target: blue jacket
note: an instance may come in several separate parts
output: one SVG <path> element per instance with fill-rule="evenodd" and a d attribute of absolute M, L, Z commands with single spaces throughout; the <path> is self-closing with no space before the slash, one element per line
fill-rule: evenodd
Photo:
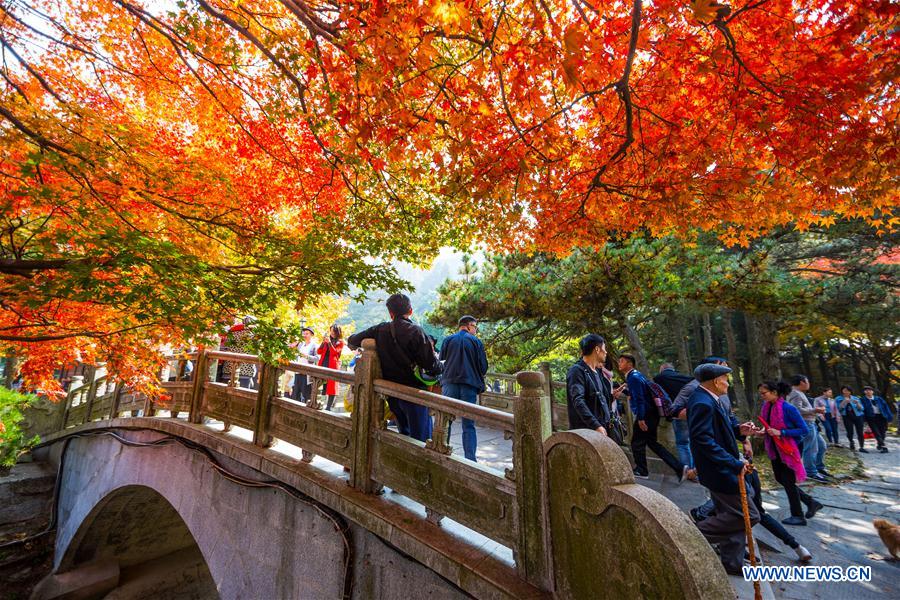
<path fill-rule="evenodd" d="M 794 439 L 802 450 L 802 439 L 809 435 L 809 427 L 799 411 L 795 406 L 785 400 L 783 403 L 783 418 L 785 427 L 781 429 L 782 435 L 790 437 Z M 770 417 L 771 403 L 765 402 L 760 410 L 760 414 L 771 426 L 772 424 Z"/>
<path fill-rule="evenodd" d="M 724 494 L 739 494 L 738 478 L 743 468 L 743 464 L 737 442 L 745 436 L 740 436 L 739 425 L 736 418 L 725 410 L 717 400 L 703 388 L 698 387 L 687 401 L 687 416 L 691 449 L 700 483 L 713 492 Z"/>
<path fill-rule="evenodd" d="M 837 399 L 840 413 L 845 416 L 852 414 L 858 417 L 864 416 L 865 412 L 865 404 L 862 399 L 857 396 L 851 395 L 850 399 L 856 399 L 862 407 L 862 413 L 857 414 L 857 410 L 853 405 L 852 401 L 848 401 L 842 396 Z M 841 406 L 844 402 L 848 402 L 843 407 Z"/>
<path fill-rule="evenodd" d="M 626 381 L 630 398 L 631 409 L 634 416 L 635 421 L 647 420 L 645 418 L 648 412 L 657 410 L 645 375 L 633 368 L 626 377 Z"/>
<path fill-rule="evenodd" d="M 874 396 L 871 400 L 864 395 L 861 399 L 863 404 L 865 417 L 870 418 L 874 416 L 873 405 L 877 406 L 882 414 L 890 424 L 893 418 L 893 414 L 887 402 L 881 396 Z"/>
<path fill-rule="evenodd" d="M 474 387 L 480 392 L 485 391 L 484 377 L 488 368 L 486 355 L 483 342 L 463 329 L 456 333 L 445 338 L 441 344 L 440 359 L 444 363 L 441 383 L 464 384 Z"/>

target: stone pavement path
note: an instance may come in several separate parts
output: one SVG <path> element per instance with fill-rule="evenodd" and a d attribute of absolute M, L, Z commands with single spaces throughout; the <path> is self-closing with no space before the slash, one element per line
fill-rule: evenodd
<path fill-rule="evenodd" d="M 804 600 L 868 600 L 900 598 L 900 561 L 884 560 L 890 557 L 872 525 L 872 518 L 885 518 L 896 524 L 900 522 L 900 439 L 888 434 L 889 454 L 870 453 L 859 455 L 865 465 L 867 478 L 843 482 L 836 485 L 804 484 L 804 488 L 826 506 L 806 527 L 788 527 L 789 531 L 813 554 L 812 566 L 871 566 L 873 579 L 866 583 L 764 583 L 763 590 L 765 599 Z M 674 475 L 666 469 L 653 468 L 651 452 L 651 479 L 636 481 L 663 494 L 685 511 L 702 504 L 708 498 L 705 489 L 698 484 L 688 482 L 679 485 Z M 477 456 L 480 463 L 501 471 L 512 466 L 512 442 L 504 438 L 502 432 L 479 427 Z M 765 565 L 799 565 L 794 552 L 761 527 L 755 526 L 754 535 L 762 547 L 762 560 Z M 781 487 L 764 492 L 764 507 L 780 520 L 789 516 L 787 499 Z M 739 577 L 731 577 L 736 596 L 741 599 L 753 599 L 753 585 Z M 451 437 L 454 454 L 462 456 L 461 426 L 454 424 Z M 485 538 L 482 542 L 498 546 L 493 552 L 499 558 L 511 563 L 512 552 Z M 482 537 L 461 526 L 445 520 L 444 527 L 460 530 L 460 535 L 470 539 Z M 346 476 L 337 465 L 318 457 L 314 463 L 325 469 L 334 467 L 335 476 Z M 423 514 L 424 508 L 405 498 L 394 496 L 393 500 Z M 298 450 L 285 448 L 286 454 L 299 454 Z"/>
<path fill-rule="evenodd" d="M 900 598 L 900 561 L 888 561 L 889 555 L 872 524 L 872 519 L 883 518 L 895 524 L 900 523 L 900 439 L 889 434 L 887 441 L 890 452 L 886 454 L 877 453 L 870 447 L 870 454 L 859 454 L 864 464 L 867 477 L 835 485 L 802 485 L 805 489 L 826 506 L 806 527 L 790 527 L 790 531 L 814 556 L 813 565 L 838 565 L 844 568 L 854 565 L 872 567 L 872 580 L 867 583 L 788 583 L 772 584 L 776 598 L 837 600 L 844 599 L 863 600 L 889 598 Z M 765 505 L 768 511 L 770 503 L 773 507 L 772 512 L 779 519 L 789 516 L 785 494 L 780 490 L 765 493 Z M 796 564 L 791 551 L 773 539 L 773 545 L 786 552 L 765 552 L 768 564 L 781 565 Z"/>
<path fill-rule="evenodd" d="M 867 478 L 844 482 L 837 485 L 804 484 L 804 488 L 826 506 L 804 527 L 788 527 L 789 531 L 813 554 L 812 566 L 871 566 L 873 579 L 867 583 L 770 583 L 763 597 L 790 600 L 811 599 L 834 600 L 848 599 L 859 600 L 900 598 L 900 561 L 884 560 L 890 557 L 872 525 L 872 519 L 884 518 L 896 524 L 900 523 L 900 438 L 888 435 L 889 454 L 876 453 L 872 447 L 869 454 L 859 454 L 865 466 Z M 678 484 L 677 479 L 667 470 L 638 482 L 665 495 L 684 511 L 705 502 L 707 496 L 703 487 L 694 483 Z M 511 465 L 511 441 L 505 440 L 500 432 L 478 428 L 478 462 L 501 470 Z M 794 552 L 760 526 L 755 526 L 753 535 L 762 545 L 763 563 L 767 565 L 799 565 Z M 790 516 L 785 492 L 780 488 L 764 492 L 764 507 L 779 520 Z M 753 587 L 740 578 L 731 577 L 739 598 L 752 598 Z M 455 454 L 462 455 L 461 432 L 454 428 L 451 438 Z"/>

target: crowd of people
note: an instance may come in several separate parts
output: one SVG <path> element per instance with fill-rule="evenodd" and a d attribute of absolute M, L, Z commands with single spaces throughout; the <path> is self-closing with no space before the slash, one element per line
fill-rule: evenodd
<path fill-rule="evenodd" d="M 663 363 L 653 379 L 637 370 L 635 356 L 620 354 L 615 365 L 623 377 L 617 385 L 604 337 L 590 333 L 580 340 L 581 358 L 567 370 L 566 395 L 570 429 L 592 429 L 623 445 L 628 434 L 635 478 L 649 478 L 647 449 L 657 455 L 681 482 L 695 480 L 708 491 L 709 500 L 689 512 L 702 534 L 715 546 L 727 572 L 740 575 L 745 553 L 745 518 L 740 489 L 745 489 L 749 522 L 763 526 L 794 551 L 801 562 L 813 557 L 785 527 L 805 526 L 824 506 L 799 485 L 808 479 L 826 484 L 834 479 L 824 463 L 829 447 L 841 447 L 839 430 L 842 423 L 850 450 L 866 453 L 864 427 L 868 425 L 879 452 L 889 452 L 884 439 L 893 415 L 892 406 L 867 385 L 860 397 L 845 385 L 837 398 L 828 386 L 810 401 L 811 380 L 805 374 L 794 375 L 789 382 L 765 381 L 758 386 L 760 405 L 757 421 L 738 422 L 728 395 L 730 368 L 724 358 L 712 356 L 703 359 L 691 375 L 678 372 L 671 363 Z M 436 348 L 436 340 L 411 320 L 412 306 L 409 297 L 395 293 L 386 301 L 389 319 L 350 336 L 345 343 L 340 326 L 332 325 L 319 343 L 312 328 L 303 328 L 303 341 L 297 344 L 297 361 L 337 369 L 344 345 L 359 352 L 364 339 L 374 339 L 383 379 L 415 388 L 431 390 L 474 405 L 486 389 L 485 378 L 488 366 L 484 345 L 478 337 L 478 320 L 468 315 L 459 318 L 457 331 Z M 790 515 L 780 522 L 766 512 L 762 502 L 760 476 L 753 467 L 753 438 L 760 438 L 775 480 L 785 489 Z M 433 421 L 428 407 L 391 396 L 387 400 L 390 416 L 398 432 L 426 443 L 433 435 Z M 463 453 L 468 460 L 477 461 L 477 434 L 474 421 L 462 418 Z M 305 374 L 296 374 L 290 395 L 303 402 L 311 397 L 312 383 Z M 232 328 L 227 349 L 239 352 L 252 324 L 245 322 Z M 657 439 L 662 420 L 672 421 L 677 457 Z M 256 373 L 254 364 L 236 367 L 241 386 L 252 386 Z M 337 382 L 325 381 L 321 393 L 328 398 L 324 409 L 332 410 L 337 392 Z M 633 416 L 632 430 L 627 433 L 621 419 L 627 402 Z"/>
<path fill-rule="evenodd" d="M 724 358 L 711 356 L 704 359 L 691 376 L 677 372 L 671 364 L 665 362 L 652 380 L 637 370 L 634 356 L 620 354 L 617 366 L 625 381 L 617 388 L 607 355 L 604 338 L 592 333 L 580 339 L 581 358 L 567 372 L 566 387 L 570 427 L 592 429 L 608 436 L 613 429 L 620 400 L 627 396 L 634 419 L 630 444 L 636 478 L 648 478 L 646 451 L 648 447 L 677 475 L 679 482 L 696 479 L 708 492 L 710 500 L 689 512 L 703 535 L 716 547 L 727 573 L 741 574 L 745 550 L 744 512 L 740 493 L 740 479 L 744 479 L 750 523 L 760 524 L 796 552 L 798 559 L 805 562 L 813 557 L 784 526 L 805 526 L 824 506 L 797 484 L 809 479 L 824 483 L 833 481 L 824 461 L 829 445 L 839 446 L 838 415 L 842 417 L 851 450 L 865 451 L 864 421 L 870 427 L 879 451 L 886 453 L 885 434 L 893 416 L 891 406 L 868 385 L 860 398 L 846 385 L 841 391 L 841 399 L 835 399 L 828 386 L 811 402 L 807 395 L 811 383 L 806 375 L 795 375 L 790 382 L 764 381 L 757 389 L 761 403 L 758 421 L 737 422 L 728 394 L 730 368 Z M 780 522 L 766 512 L 761 501 L 759 475 L 753 467 L 753 446 L 750 440 L 761 437 L 775 480 L 785 489 L 791 515 Z M 678 457 L 673 456 L 656 438 L 661 419 L 672 420 Z"/>

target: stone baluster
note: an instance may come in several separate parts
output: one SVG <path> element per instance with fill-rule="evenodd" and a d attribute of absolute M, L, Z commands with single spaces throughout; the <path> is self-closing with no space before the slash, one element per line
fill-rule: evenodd
<path fill-rule="evenodd" d="M 230 369 L 230 374 L 225 397 L 225 407 L 223 419 L 223 433 L 231 431 L 232 427 L 232 423 L 228 419 L 228 415 L 231 409 L 231 400 L 234 396 L 239 384 L 239 371 L 240 363 L 232 360 L 226 360 L 226 368 Z"/>
<path fill-rule="evenodd" d="M 74 404 L 78 389 L 83 386 L 83 376 L 79 375 L 72 376 L 68 392 L 67 391 L 66 405 L 62 419 L 61 430 L 66 428 L 68 424 L 69 413 Z"/>
<path fill-rule="evenodd" d="M 119 382 L 115 384 L 109 415 L 109 419 L 113 419 L 118 416 L 120 401 L 125 389 L 125 385 L 124 382 Z"/>
<path fill-rule="evenodd" d="M 262 363 L 260 371 L 259 384 L 255 412 L 255 423 L 253 439 L 254 444 L 261 447 L 268 447 L 272 445 L 273 439 L 268 433 L 269 410 L 271 405 L 272 396 L 275 394 L 280 376 L 280 369 L 272 365 Z"/>
<path fill-rule="evenodd" d="M 550 406 L 550 398 L 546 395 L 543 374 L 535 371 L 524 371 L 517 374 L 516 378 L 522 389 L 514 404 L 515 427 L 513 448 L 514 474 L 518 504 L 519 537 L 515 550 L 515 562 L 521 576 L 534 585 L 548 590 L 550 583 L 550 565 L 547 533 L 548 523 L 546 511 L 547 506 L 544 488 L 545 468 L 543 445 L 552 433 Z"/>
<path fill-rule="evenodd" d="M 376 350 L 376 342 L 371 338 L 362 341 L 363 354 L 357 362 L 354 371 L 355 380 L 353 384 L 354 400 L 354 410 L 352 414 L 352 431 L 353 457 L 351 469 L 350 484 L 356 489 L 371 494 L 380 492 L 381 487 L 372 477 L 372 457 L 374 432 L 383 428 L 384 412 L 384 402 L 381 396 L 375 393 L 374 380 L 381 377 L 380 365 Z"/>
<path fill-rule="evenodd" d="M 189 422 L 194 423 L 201 423 L 202 419 L 202 409 L 203 395 L 205 392 L 205 384 L 209 379 L 208 368 L 209 370 L 209 362 L 207 350 L 203 349 L 199 349 L 197 359 L 194 366 L 193 375 L 194 376 L 191 397 L 189 416 Z M 216 369 L 214 364 L 213 369 Z"/>
<path fill-rule="evenodd" d="M 538 367 L 539 371 L 544 377 L 544 394 L 550 399 L 551 407 L 555 400 L 553 386 L 552 375 L 549 362 L 541 362 Z"/>
<path fill-rule="evenodd" d="M 89 367 L 87 373 L 88 386 L 87 395 L 87 405 L 82 423 L 87 423 L 91 421 L 93 406 L 96 395 L 98 383 L 97 372 L 97 367 Z"/>

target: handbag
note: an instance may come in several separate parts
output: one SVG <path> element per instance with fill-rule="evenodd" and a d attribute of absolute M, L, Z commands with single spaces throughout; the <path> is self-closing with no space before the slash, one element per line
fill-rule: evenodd
<path fill-rule="evenodd" d="M 627 435 L 627 431 L 625 426 L 618 414 L 616 412 L 610 419 L 607 428 L 607 436 L 620 446 L 625 446 L 625 440 Z"/>

